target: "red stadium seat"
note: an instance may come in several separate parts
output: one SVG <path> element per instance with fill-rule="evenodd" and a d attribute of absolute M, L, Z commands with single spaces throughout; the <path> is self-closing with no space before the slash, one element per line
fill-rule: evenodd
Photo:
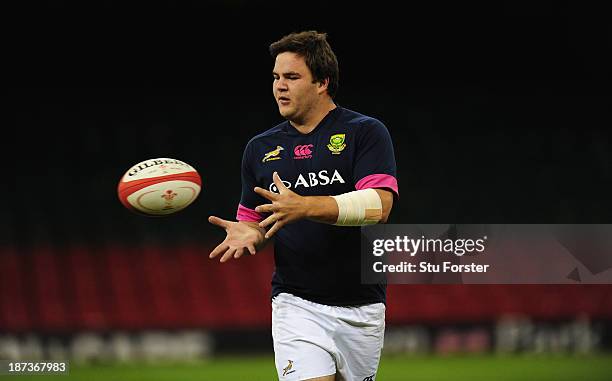
<path fill-rule="evenodd" d="M 34 328 L 35 324 L 32 320 L 29 311 L 29 302 L 33 300 L 27 291 L 26 284 L 31 276 L 27 275 L 30 270 L 25 260 L 27 255 L 18 252 L 15 248 L 9 247 L 3 247 L 0 251 L 0 327 L 10 332 L 25 332 Z"/>
<path fill-rule="evenodd" d="M 55 249 L 44 245 L 23 253 L 7 246 L 0 251 L 0 327 L 7 332 L 94 330 L 120 329 L 131 330 L 163 328 L 264 328 L 270 325 L 270 281 L 273 268 L 273 257 L 271 247 L 258 254 L 222 264 L 207 258 L 212 246 L 193 243 L 175 247 L 141 247 L 118 245 L 89 247 L 80 244 Z M 584 316 L 605 319 L 612 318 L 612 285 L 390 285 L 388 289 L 387 324 L 452 324 L 466 322 L 492 322 L 506 315 L 522 315 L 541 320 L 569 319 Z"/>

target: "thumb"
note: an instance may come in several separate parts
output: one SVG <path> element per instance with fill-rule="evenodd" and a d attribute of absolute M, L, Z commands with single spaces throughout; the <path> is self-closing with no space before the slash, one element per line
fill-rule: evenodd
<path fill-rule="evenodd" d="M 210 216 L 208 219 L 208 221 L 212 224 L 219 226 L 223 228 L 227 228 L 229 226 L 230 222 L 230 221 L 225 220 L 215 216 Z"/>

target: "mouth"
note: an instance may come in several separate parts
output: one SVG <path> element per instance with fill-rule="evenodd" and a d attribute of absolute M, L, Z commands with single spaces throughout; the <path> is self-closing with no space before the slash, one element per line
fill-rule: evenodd
<path fill-rule="evenodd" d="M 278 102 L 281 105 L 288 105 L 290 103 L 290 99 L 287 97 L 282 96 L 277 98 Z"/>

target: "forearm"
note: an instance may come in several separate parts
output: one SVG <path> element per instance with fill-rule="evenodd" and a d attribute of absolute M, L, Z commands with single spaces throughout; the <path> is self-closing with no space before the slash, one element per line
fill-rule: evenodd
<path fill-rule="evenodd" d="M 301 219 L 308 219 L 318 222 L 342 226 L 362 226 L 386 222 L 392 206 L 393 197 L 390 191 L 379 189 L 363 189 L 332 196 L 301 196 L 292 191 L 285 186 L 276 172 L 273 173 L 273 181 L 280 193 L 275 193 L 259 187 L 255 187 L 254 191 L 271 202 L 267 204 L 257 206 L 254 210 L 258 213 L 270 213 L 264 220 L 259 223 L 259 227 L 264 228 L 272 225 L 263 237 L 269 238 L 285 225 Z"/>
<path fill-rule="evenodd" d="M 338 205 L 335 199 L 330 196 L 305 196 L 305 214 L 306 218 L 319 222 L 331 224 L 335 224 L 338 221 L 339 209 Z M 382 209 L 382 217 L 379 223 L 385 223 L 387 220 L 393 204 L 393 197 L 390 191 L 375 189 L 381 199 Z"/>
<path fill-rule="evenodd" d="M 337 222 L 339 210 L 336 201 L 330 196 L 306 196 L 305 199 L 306 218 L 318 222 L 330 224 L 334 224 Z"/>

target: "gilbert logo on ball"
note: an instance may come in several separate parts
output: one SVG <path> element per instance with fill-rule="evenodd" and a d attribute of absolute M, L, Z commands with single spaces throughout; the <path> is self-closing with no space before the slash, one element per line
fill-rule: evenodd
<path fill-rule="evenodd" d="M 151 216 L 162 216 L 177 212 L 185 208 L 193 202 L 200 193 L 201 185 L 201 179 L 197 171 L 188 164 L 176 159 L 164 158 L 145 160 L 133 166 L 123 175 L 118 186 L 118 195 L 121 202 L 129 210 Z"/>

